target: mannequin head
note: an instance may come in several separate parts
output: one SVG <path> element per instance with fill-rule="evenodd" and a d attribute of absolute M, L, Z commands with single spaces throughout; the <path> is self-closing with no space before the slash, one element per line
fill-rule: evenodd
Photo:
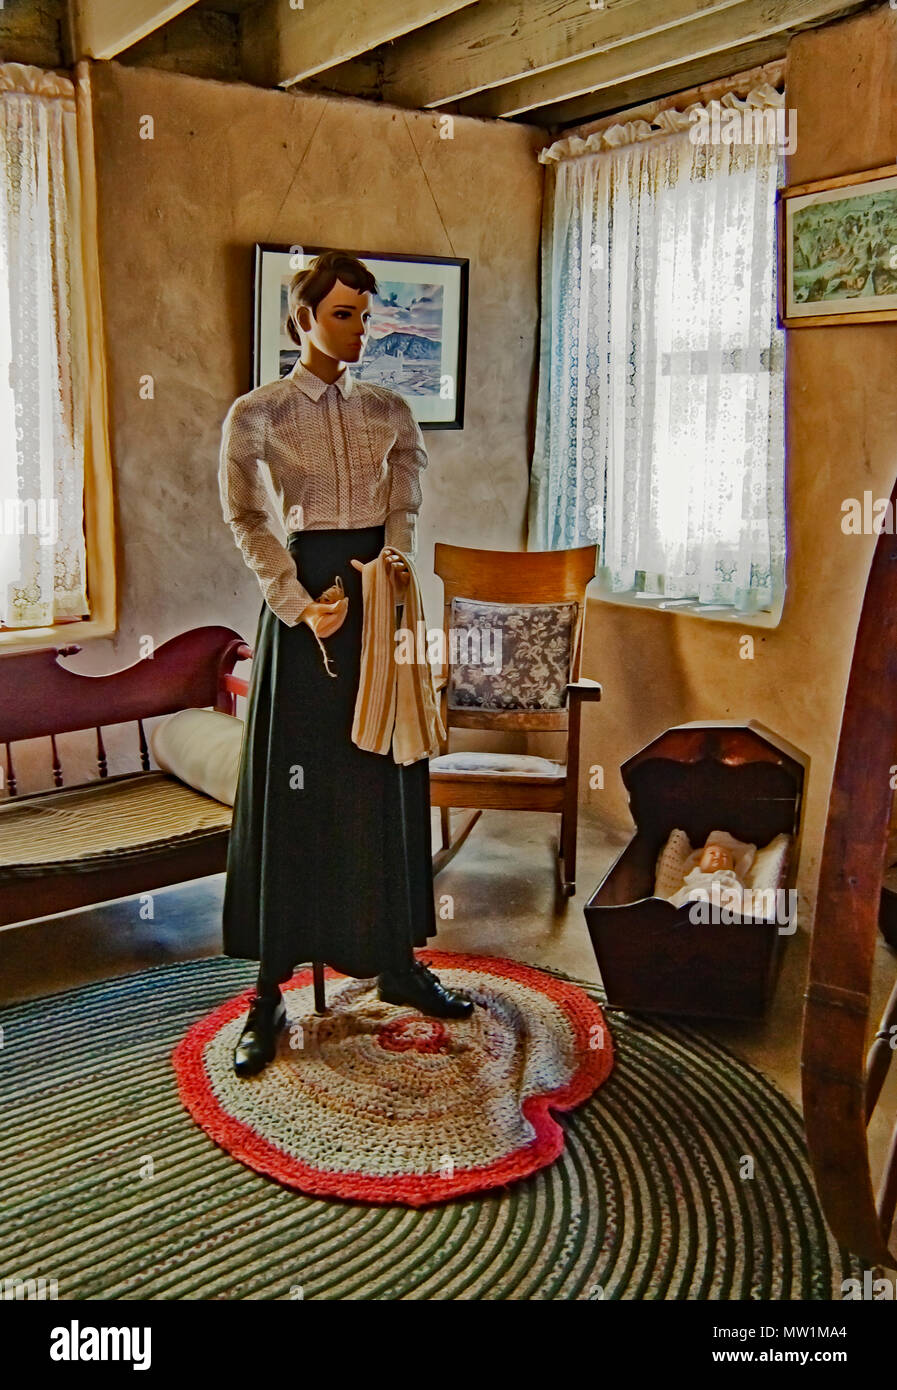
<path fill-rule="evenodd" d="M 336 362 L 357 362 L 363 353 L 370 325 L 372 295 L 378 290 L 375 278 L 363 263 L 340 252 L 334 251 L 320 254 L 304 269 L 294 276 L 289 289 L 290 316 L 286 328 L 293 341 L 303 348 L 303 357 L 320 355 Z"/>
<path fill-rule="evenodd" d="M 725 870 L 734 870 L 734 861 L 732 853 L 726 848 L 716 844 L 705 846 L 699 864 L 701 873 L 713 873 Z"/>

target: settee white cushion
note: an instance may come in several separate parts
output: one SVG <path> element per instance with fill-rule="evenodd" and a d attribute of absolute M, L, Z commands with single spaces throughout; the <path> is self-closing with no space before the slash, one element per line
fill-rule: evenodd
<path fill-rule="evenodd" d="M 537 756 L 476 750 L 451 752 L 431 759 L 429 763 L 430 772 L 457 775 L 533 776 L 555 778 L 563 778 L 566 770 L 565 764 Z"/>
<path fill-rule="evenodd" d="M 190 708 L 176 712 L 156 726 L 150 736 L 150 746 L 158 766 L 189 786 L 222 803 L 233 806 L 236 792 L 244 724 L 242 720 L 219 711 Z"/>

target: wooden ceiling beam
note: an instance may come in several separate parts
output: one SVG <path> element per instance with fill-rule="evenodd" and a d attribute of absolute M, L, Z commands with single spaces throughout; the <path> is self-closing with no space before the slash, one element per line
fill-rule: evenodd
<path fill-rule="evenodd" d="M 112 59 L 161 27 L 191 8 L 196 0 L 168 0 L 165 4 L 158 0 L 70 0 L 70 30 L 75 51 L 74 58 Z"/>
<path fill-rule="evenodd" d="M 527 0 L 489 0 L 453 15 L 388 47 L 380 56 L 379 94 L 385 102 L 420 109 L 452 103 L 501 83 L 525 77 L 631 42 L 634 38 L 664 32 L 702 13 L 715 12 L 736 6 L 741 0 L 606 0 L 603 8 L 590 9 L 586 0 L 561 0 L 550 7 Z M 363 60 L 331 70 L 325 78 L 329 89 L 358 96 L 369 83 L 370 64 Z"/>
<path fill-rule="evenodd" d="M 831 0 L 740 0 L 724 9 L 714 9 L 667 30 L 621 44 L 609 50 L 494 87 L 457 103 L 456 109 L 463 114 L 484 117 L 508 117 L 543 109 L 644 77 L 656 77 L 661 85 L 663 71 L 788 33 L 862 6 Z"/>
<path fill-rule="evenodd" d="M 376 0 L 376 4 L 363 1 L 305 0 L 302 8 L 292 9 L 286 0 L 264 0 L 243 13 L 241 52 L 242 67 L 248 79 L 264 86 L 290 86 L 457 12 L 474 3 L 474 0 Z"/>

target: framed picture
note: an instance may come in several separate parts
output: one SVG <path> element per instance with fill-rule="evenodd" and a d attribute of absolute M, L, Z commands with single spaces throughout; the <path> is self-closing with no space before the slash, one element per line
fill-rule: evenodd
<path fill-rule="evenodd" d="M 385 254 L 348 250 L 344 253 L 363 261 L 378 282 L 378 293 L 372 297 L 370 331 L 362 358 L 350 368 L 355 379 L 389 387 L 407 399 L 421 428 L 462 428 L 466 358 L 468 260 Z M 255 387 L 278 379 L 291 371 L 301 351 L 287 334 L 289 283 L 295 273 L 328 247 L 255 245 L 253 369 Z"/>
<path fill-rule="evenodd" d="M 778 202 L 779 271 L 779 316 L 782 327 L 882 322 L 897 319 L 897 165 L 780 190 Z"/>

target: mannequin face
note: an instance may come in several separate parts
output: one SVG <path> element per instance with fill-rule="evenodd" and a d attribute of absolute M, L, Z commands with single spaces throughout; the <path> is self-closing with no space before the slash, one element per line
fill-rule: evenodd
<path fill-rule="evenodd" d="M 300 305 L 296 313 L 297 322 L 303 338 L 303 355 L 309 350 L 309 344 L 321 354 L 338 362 L 357 362 L 364 351 L 372 317 L 371 308 L 372 294 L 368 291 L 360 292 L 338 281 L 318 305 L 315 316 L 307 305 Z"/>
<path fill-rule="evenodd" d="M 700 871 L 704 873 L 713 873 L 723 870 L 732 870 L 734 866 L 733 856 L 729 850 L 719 845 L 711 845 L 704 849 L 699 865 Z"/>

